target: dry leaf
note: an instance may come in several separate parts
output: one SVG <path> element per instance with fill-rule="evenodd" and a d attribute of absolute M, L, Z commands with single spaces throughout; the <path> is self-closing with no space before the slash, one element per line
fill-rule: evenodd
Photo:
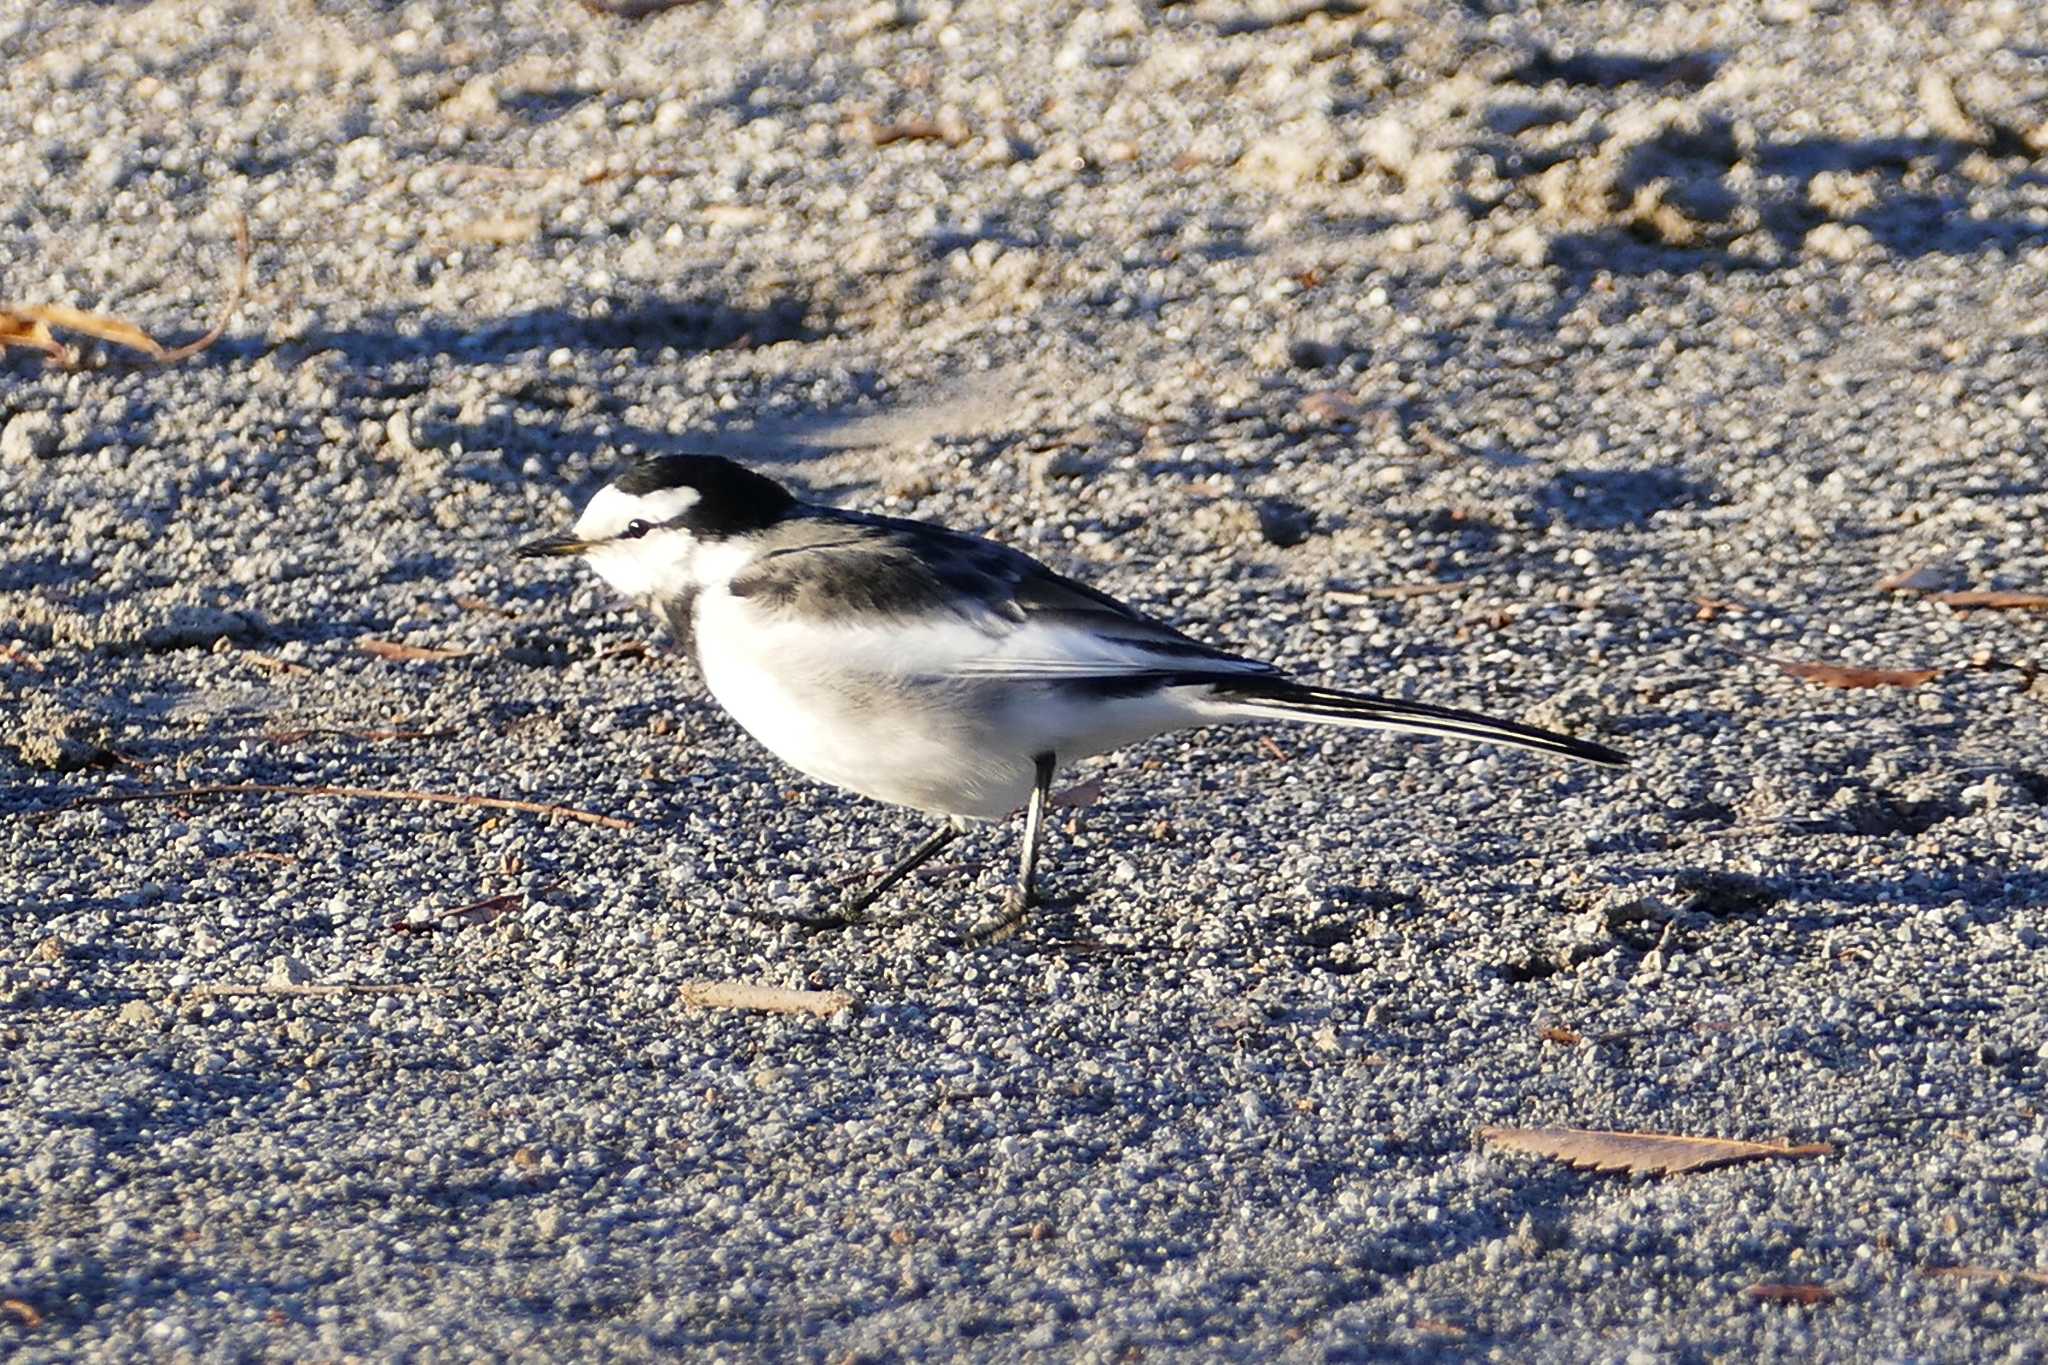
<path fill-rule="evenodd" d="M 451 235 L 460 242 L 484 245 L 512 245 L 529 241 L 540 235 L 540 218 L 529 216 L 503 216 L 476 219 L 460 224 Z"/>
<path fill-rule="evenodd" d="M 32 1305 L 21 1299 L 11 1297 L 0 1300 L 0 1310 L 14 1317 L 26 1328 L 32 1330 L 42 1325 L 43 1315 Z"/>
<path fill-rule="evenodd" d="M 1798 1145 L 1753 1142 L 1681 1135 L 1566 1128 L 1488 1128 L 1480 1130 L 1481 1139 L 1506 1149 L 1555 1159 L 1576 1167 L 1602 1172 L 1673 1174 L 1744 1161 L 1776 1157 L 1796 1158 L 1833 1154 L 1833 1145 L 1822 1143 Z"/>
<path fill-rule="evenodd" d="M 1880 591 L 1897 592 L 1929 592 L 1938 588 L 1947 575 L 1932 565 L 1921 565 L 1892 574 L 1878 581 L 1876 586 Z"/>
<path fill-rule="evenodd" d="M 1546 1041 L 1566 1046 L 1576 1046 L 1583 1042 L 1583 1036 L 1574 1030 L 1556 1025 L 1548 1025 L 1539 1030 L 1539 1036 Z"/>
<path fill-rule="evenodd" d="M 1850 689 L 1888 686 L 1906 688 L 1919 686 L 1939 676 L 1941 669 L 1887 669 L 1773 659 L 1769 661 L 1789 676 L 1833 688 Z"/>
<path fill-rule="evenodd" d="M 161 364 L 177 363 L 208 348 L 221 337 L 239 306 L 247 286 L 251 248 L 246 216 L 238 218 L 236 228 L 238 273 L 218 321 L 205 334 L 182 346 L 166 349 L 139 327 L 122 319 L 59 305 L 38 305 L 0 310 L 0 352 L 10 345 L 39 350 L 67 368 L 76 362 L 76 354 L 55 338 L 52 328 L 75 332 L 140 352 Z"/>
<path fill-rule="evenodd" d="M 1065 808 L 1081 808 L 1094 805 L 1101 797 L 1105 789 L 1105 777 L 1099 774 L 1050 795 L 1049 800 L 1053 806 Z"/>
<path fill-rule="evenodd" d="M 47 671 L 44 664 L 26 652 L 18 642 L 0 645 L 0 662 L 18 664 L 40 674 Z"/>
<path fill-rule="evenodd" d="M 1934 600 L 1957 610 L 1987 609 L 2000 610 L 2048 610 L 2048 594 L 2027 592 L 1990 590 L 1970 590 L 1936 594 Z"/>
<path fill-rule="evenodd" d="M 1823 1285 L 1812 1283 L 1757 1283 L 1749 1286 L 1745 1292 L 1753 1299 L 1763 1302 L 1783 1303 L 1809 1307 L 1829 1303 L 1837 1297 L 1834 1291 Z"/>
<path fill-rule="evenodd" d="M 15 309 L 16 315 L 45 323 L 50 327 L 76 332 L 141 352 L 156 360 L 162 360 L 166 351 L 139 327 L 118 318 L 84 311 L 61 305 L 44 305 Z"/>
<path fill-rule="evenodd" d="M 1691 599 L 1696 609 L 1696 619 L 1703 621 L 1713 621 L 1723 614 L 1736 615 L 1746 614 L 1747 609 L 1741 602 L 1698 595 Z"/>
<path fill-rule="evenodd" d="M 757 226 L 767 222 L 774 216 L 770 210 L 758 206 L 728 203 L 715 203 L 704 206 L 700 211 L 700 215 L 705 221 L 714 225 L 732 227 L 742 227 Z"/>
<path fill-rule="evenodd" d="M 878 121 L 870 117 L 857 118 L 853 123 L 854 130 L 864 134 L 870 145 L 879 148 L 906 141 L 937 141 L 954 148 L 968 140 L 970 133 L 957 117 L 942 117 L 938 119 L 914 118 L 892 121 Z"/>
<path fill-rule="evenodd" d="M 1299 403 L 1298 411 L 1305 419 L 1323 426 L 1333 426 L 1343 423 L 1358 421 L 1362 414 L 1359 403 L 1351 393 L 1337 388 L 1308 393 Z"/>
<path fill-rule="evenodd" d="M 244 649 L 238 652 L 245 662 L 267 671 L 290 675 L 302 675 L 311 673 L 311 668 L 256 651 Z"/>
<path fill-rule="evenodd" d="M 47 323 L 13 310 L 0 310 L 0 353 L 10 346 L 36 350 L 58 361 L 60 365 L 68 367 L 74 362 L 73 354 L 54 337 Z"/>
<path fill-rule="evenodd" d="M 519 907 L 523 898 L 514 892 L 484 898 L 465 905 L 426 915 L 422 918 L 402 918 L 387 922 L 386 929 L 393 932 L 420 934 L 490 922 Z"/>
<path fill-rule="evenodd" d="M 360 651 L 377 657 L 395 661 L 423 661 L 436 662 L 468 657 L 469 652 L 464 650 L 432 648 L 408 645 L 400 642 L 367 637 L 356 642 Z"/>

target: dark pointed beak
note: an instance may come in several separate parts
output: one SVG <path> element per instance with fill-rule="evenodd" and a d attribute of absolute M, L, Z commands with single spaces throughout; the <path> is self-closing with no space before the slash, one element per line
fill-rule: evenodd
<path fill-rule="evenodd" d="M 556 533 L 521 544 L 516 551 L 517 557 L 525 559 L 548 557 L 560 557 L 581 554 L 590 548 L 590 543 L 565 533 Z"/>

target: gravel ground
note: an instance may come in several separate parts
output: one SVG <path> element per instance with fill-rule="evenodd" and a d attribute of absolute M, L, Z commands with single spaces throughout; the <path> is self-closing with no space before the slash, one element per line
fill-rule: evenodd
<path fill-rule="evenodd" d="M 706 2 L 630 24 L 557 2 L 6 4 L 0 6 L 0 299 L 98 308 L 182 341 L 220 311 L 240 212 L 254 233 L 251 290 L 225 340 L 170 368 L 95 348 L 70 372 L 12 351 L 0 375 L 0 1352 L 17 1359 L 990 1358 L 2041 1359 L 2048 1288 L 1927 1268 L 2048 1272 L 2048 658 L 2039 611 L 1959 609 L 1942 592 L 2048 589 L 2048 24 L 2034 5 L 1253 3 L 995 5 Z M 1330 680 L 1566 727 L 1639 755 L 1620 776 L 1513 753 L 1282 729 L 1171 737 L 1091 765 L 1105 791 L 1052 841 L 1048 908 L 1012 943 L 961 951 L 945 935 L 1000 892 L 1015 828 L 990 830 L 871 925 L 821 937 L 758 921 L 915 838 L 919 824 L 781 770 L 706 701 L 688 666 L 586 576 L 508 557 L 635 453 L 695 447 L 746 456 L 825 497 L 991 533 L 1214 639 Z M 1569 1124 L 1834 1143 L 1836 1156 L 1671 1177 L 1597 1177 L 1484 1147 L 1483 1124 Z M 65 807 L 73 797 L 252 781 L 465 793 L 559 804 L 629 822 L 283 793 Z M 686 1009 L 690 980 L 844 989 L 861 1004 L 828 1019 Z M 1834 689 L 1783 672 L 1776 659 L 1937 672 L 1917 686 Z M 427 985 L 417 994 L 204 996 L 201 986 Z M 1751 1294 L 1765 1284 L 1823 1285 L 1833 1300 L 1801 1308 Z M 454 655 L 366 654 L 365 638 Z"/>

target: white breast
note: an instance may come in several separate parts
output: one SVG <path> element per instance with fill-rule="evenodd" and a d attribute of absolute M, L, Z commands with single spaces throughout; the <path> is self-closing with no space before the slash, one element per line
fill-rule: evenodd
<path fill-rule="evenodd" d="M 1032 790 L 1035 754 L 1052 751 L 1062 764 L 1202 719 L 1193 688 L 1106 703 L 1075 696 L 1055 683 L 981 677 L 942 678 L 959 660 L 987 648 L 987 640 L 967 622 L 826 627 L 762 613 L 719 587 L 698 597 L 695 625 L 696 651 L 708 689 L 740 725 L 780 758 L 808 776 L 878 800 L 943 815 L 997 820 L 1024 804 Z"/>
<path fill-rule="evenodd" d="M 880 631 L 821 630 L 772 620 L 721 590 L 707 590 L 698 600 L 694 641 L 708 690 L 741 726 L 780 758 L 811 777 L 879 800 L 940 814 L 997 818 L 1028 796 L 1032 773 L 1028 757 L 1005 753 L 961 688 L 913 684 L 890 665 Z"/>

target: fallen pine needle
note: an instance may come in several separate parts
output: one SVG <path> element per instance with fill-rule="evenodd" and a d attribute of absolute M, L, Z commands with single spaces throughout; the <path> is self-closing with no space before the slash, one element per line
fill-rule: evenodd
<path fill-rule="evenodd" d="M 192 987 L 182 993 L 185 999 L 260 997 L 264 998 L 439 995 L 456 993 L 459 987 L 424 983 L 350 983 L 316 984 L 264 983 L 260 984 L 229 984 Z"/>
<path fill-rule="evenodd" d="M 549 816 L 607 828 L 626 830 L 637 828 L 633 821 L 548 803 L 454 793 L 348 787 L 298 786 L 260 783 L 208 784 L 184 788 L 114 793 L 77 797 L 58 809 L 73 809 L 87 806 L 153 800 L 179 800 L 198 797 L 236 795 L 270 795 L 417 802 L 508 810 Z"/>
<path fill-rule="evenodd" d="M 854 997 L 842 991 L 791 990 L 735 981 L 699 981 L 684 984 L 679 993 L 682 1003 L 699 1008 L 742 1010 L 827 1017 L 856 1005 Z"/>

